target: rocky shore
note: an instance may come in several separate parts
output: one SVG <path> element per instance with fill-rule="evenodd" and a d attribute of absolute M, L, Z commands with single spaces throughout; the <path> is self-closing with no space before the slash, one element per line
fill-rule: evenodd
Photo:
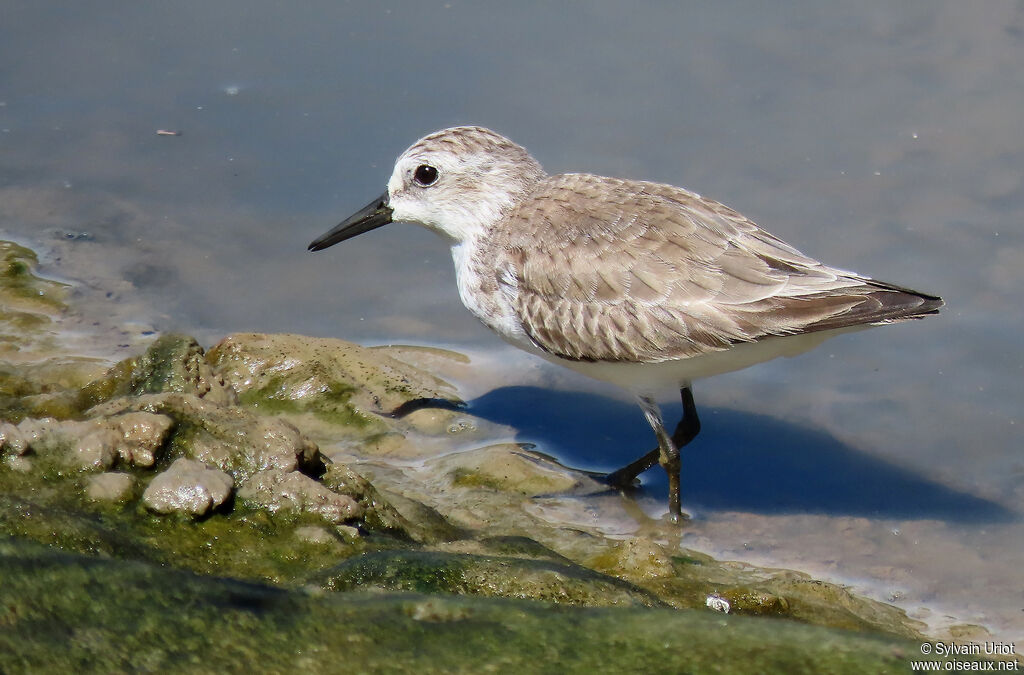
<path fill-rule="evenodd" d="M 518 443 L 494 443 L 489 421 L 475 417 L 437 372 L 466 359 L 455 353 L 416 347 L 365 347 L 341 340 L 288 335 L 234 334 L 207 349 L 186 335 L 157 335 L 145 352 L 115 364 L 71 353 L 57 325 L 69 308 L 66 286 L 37 276 L 33 252 L 0 242 L 0 661 L 0 672 L 74 671 L 447 672 L 534 671 L 558 663 L 558 671 L 905 672 L 918 651 L 923 626 L 891 607 L 797 572 L 719 561 L 678 546 L 678 526 L 654 522 L 624 536 L 587 517 L 587 500 L 625 500 L 602 491 L 588 476 Z"/>

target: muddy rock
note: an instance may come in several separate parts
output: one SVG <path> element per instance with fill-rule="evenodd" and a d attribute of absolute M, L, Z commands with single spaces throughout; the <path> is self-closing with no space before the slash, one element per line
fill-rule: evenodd
<path fill-rule="evenodd" d="M 150 510 L 164 514 L 177 512 L 195 516 L 202 516 L 223 504 L 231 495 L 233 484 L 231 476 L 224 472 L 210 467 L 202 462 L 179 457 L 168 469 L 155 477 L 143 493 L 143 502 Z"/>
<path fill-rule="evenodd" d="M 17 426 L 6 424 L 0 432 L 4 439 L 0 443 L 0 450 L 8 454 L 24 455 L 30 452 L 37 454 L 45 454 L 65 449 L 68 445 L 70 435 L 74 434 L 80 427 L 74 423 L 66 424 L 52 418 L 35 419 L 29 418 L 21 421 Z"/>
<path fill-rule="evenodd" d="M 31 453 L 42 456 L 59 457 L 61 464 L 85 470 L 95 469 L 104 470 L 109 469 L 119 462 L 127 466 L 151 467 L 159 455 L 174 424 L 174 420 L 162 415 L 137 412 L 110 416 L 101 416 L 82 422 L 44 418 L 40 419 L 26 418 L 16 426 L 8 424 L 0 425 L 0 451 L 17 456 Z"/>
<path fill-rule="evenodd" d="M 339 524 L 362 517 L 363 509 L 352 497 L 334 492 L 321 483 L 303 474 L 294 471 L 286 472 L 276 468 L 256 473 L 245 482 L 238 491 L 238 497 L 244 501 L 274 513 L 281 511 L 295 514 L 306 513 L 316 514 L 328 522 Z"/>
<path fill-rule="evenodd" d="M 269 412 L 308 412 L 337 424 L 367 427 L 383 427 L 379 415 L 389 413 L 408 401 L 420 399 L 438 399 L 461 404 L 451 385 L 437 377 L 388 355 L 384 350 L 363 347 L 343 340 L 290 335 L 236 334 L 227 337 L 209 351 L 208 360 L 221 373 L 226 383 L 239 393 L 241 402 Z"/>
<path fill-rule="evenodd" d="M 102 377 L 83 388 L 76 396 L 76 405 L 83 410 L 119 397 L 161 393 L 177 393 L 191 395 L 217 404 L 230 405 L 236 402 L 236 394 L 210 366 L 201 347 L 192 337 L 172 334 L 158 337 L 143 355 L 119 362 Z"/>
<path fill-rule="evenodd" d="M 115 502 L 124 501 L 130 497 L 136 480 L 131 474 L 115 472 L 106 472 L 90 476 L 87 482 L 86 494 L 89 499 L 99 502 Z"/>
<path fill-rule="evenodd" d="M 191 394 L 162 393 L 120 398 L 94 408 L 91 412 L 98 415 L 120 415 L 132 412 L 145 412 L 174 419 L 177 430 L 170 442 L 170 453 L 198 460 L 227 472 L 240 482 L 259 472 L 272 469 L 288 472 L 298 470 L 316 473 L 323 467 L 317 445 L 304 436 L 295 426 L 283 419 L 258 415 L 243 408 L 223 406 Z"/>
<path fill-rule="evenodd" d="M 73 459 L 84 468 L 110 468 L 117 459 L 127 465 L 142 467 L 153 466 L 175 424 L 174 420 L 164 415 L 141 412 L 131 412 L 123 414 L 98 418 L 77 426 L 79 439 L 71 450 Z"/>
<path fill-rule="evenodd" d="M 5 422 L 0 422 L 0 453 L 15 456 L 21 456 L 28 452 L 29 448 L 28 441 L 16 425 Z"/>
<path fill-rule="evenodd" d="M 118 455 L 115 443 L 98 443 L 80 453 L 76 449 L 77 440 L 93 430 L 93 426 L 87 423 L 68 421 L 61 421 L 51 418 L 27 418 L 15 425 L 5 424 L 0 427 L 0 452 L 11 457 L 34 455 L 50 460 L 56 459 L 58 464 L 62 466 L 70 465 L 80 469 L 106 469 L 112 467 Z M 101 428 L 96 426 L 97 431 Z"/>

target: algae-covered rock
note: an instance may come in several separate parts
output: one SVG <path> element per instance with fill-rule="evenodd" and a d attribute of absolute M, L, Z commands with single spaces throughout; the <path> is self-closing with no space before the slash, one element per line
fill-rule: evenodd
<path fill-rule="evenodd" d="M 588 478 L 520 445 L 493 445 L 493 428 L 464 409 L 452 387 L 427 370 L 451 358 L 433 349 L 362 347 L 339 340 L 256 334 L 230 335 L 207 354 L 192 337 L 159 336 L 145 352 L 98 373 L 98 364 L 57 350 L 53 326 L 64 311 L 63 287 L 34 276 L 31 251 L 0 247 L 9 274 L 0 278 L 0 536 L 13 535 L 87 558 L 8 549 L 0 595 L 0 670 L 47 670 L 67 653 L 64 670 L 164 670 L 190 663 L 214 670 L 221 655 L 239 649 L 273 671 L 280 650 L 262 654 L 268 644 L 305 656 L 314 669 L 399 670 L 422 672 L 511 667 L 519 669 L 574 657 L 589 671 L 619 665 L 630 670 L 753 670 L 874 671 L 903 663 L 882 653 L 907 642 L 866 639 L 784 620 L 917 637 L 921 627 L 896 609 L 796 573 L 721 562 L 679 547 L 677 533 L 646 522 L 643 535 L 603 527 Z M 176 569 L 298 587 L 314 582 L 343 593 L 307 594 L 175 575 L 177 586 L 151 584 L 148 568 L 97 560 L 138 560 Z M 565 613 L 570 604 L 633 607 L 606 614 Z M 60 559 L 46 575 L 20 576 L 11 570 Z M 175 628 L 142 617 L 140 605 L 161 607 Z M 207 596 L 214 599 L 199 639 L 190 631 Z M 824 640 L 857 649 L 848 653 L 820 649 Z M 161 629 L 136 643 L 140 624 Z M 100 569 L 118 578 L 105 582 L 90 575 Z M 139 580 L 139 587 L 118 586 L 122 577 Z M 344 632 L 320 639 L 327 625 Z M 36 642 L 11 638 L 26 630 Z M 166 517 L 161 513 L 189 513 L 196 518 Z M 287 658 L 280 669 L 303 668 Z"/>
<path fill-rule="evenodd" d="M 143 563 L 80 557 L 0 539 L 0 566 L 5 572 L 0 589 L 0 672 L 235 672 L 242 669 L 263 672 L 468 673 L 491 672 L 626 673 L 787 673 L 881 674 L 909 672 L 910 660 L 920 658 L 919 644 L 905 639 L 840 631 L 773 619 L 643 607 L 579 607 L 531 601 L 445 595 L 358 593 L 312 593 L 184 573 Z"/>
<path fill-rule="evenodd" d="M 64 312 L 67 285 L 40 277 L 34 272 L 39 260 L 33 251 L 12 242 L 0 240 L 0 356 L 20 361 L 30 358 L 32 353 L 52 349 L 54 341 L 52 333 L 49 329 L 54 319 Z"/>
<path fill-rule="evenodd" d="M 76 494 L 61 494 L 58 499 L 45 494 L 39 486 L 46 484 L 35 480 L 33 474 L 16 476 L 19 482 L 35 489 L 28 494 L 13 494 L 9 481 L 4 481 L 4 490 L 0 490 L 0 539 L 12 536 L 35 542 L 55 550 L 91 556 L 140 560 L 153 560 L 158 558 L 137 533 L 122 527 L 112 526 L 79 506 Z"/>
<path fill-rule="evenodd" d="M 533 452 L 515 444 L 500 444 L 447 455 L 429 463 L 439 474 L 447 475 L 454 486 L 468 488 L 483 488 L 526 495 L 537 495 L 568 492 L 578 487 L 582 477 L 578 472 L 574 475 L 552 461 L 550 457 Z"/>
<path fill-rule="evenodd" d="M 16 425 L 4 424 L 0 427 L 0 454 L 21 456 L 30 454 L 42 456 L 61 466 L 73 466 L 79 468 L 108 468 L 113 465 L 117 454 L 116 446 L 105 448 L 94 457 L 90 454 L 83 460 L 74 449 L 77 440 L 96 427 L 83 423 L 45 418 L 40 419 L 26 418 Z"/>
<path fill-rule="evenodd" d="M 91 410 L 91 414 L 101 417 L 141 412 L 164 416 L 174 421 L 175 432 L 169 443 L 168 454 L 200 460 L 231 474 L 236 481 L 242 482 L 258 472 L 273 469 L 289 472 L 297 470 L 314 474 L 322 471 L 323 466 L 318 447 L 293 425 L 283 419 L 258 415 L 243 408 L 223 406 L 194 395 L 174 393 L 160 393 L 114 399 Z"/>
<path fill-rule="evenodd" d="M 193 338 L 179 335 L 159 336 L 143 355 L 123 360 L 105 370 L 99 360 L 49 353 L 42 360 L 6 366 L 0 361 L 0 412 L 6 419 L 17 421 L 25 417 L 54 417 L 60 419 L 83 419 L 90 415 L 86 412 L 92 407 L 119 397 L 165 392 L 190 394 L 218 404 L 231 405 L 236 402 L 236 393 L 225 385 L 206 360 L 203 350 Z"/>
<path fill-rule="evenodd" d="M 574 564 L 524 558 L 431 552 L 398 551 L 369 553 L 348 560 L 318 576 L 313 582 L 329 590 L 377 589 L 388 591 L 410 591 L 424 593 L 447 593 L 542 600 L 559 603 L 595 606 L 659 606 L 663 604 L 653 595 L 620 579 L 603 575 Z"/>
<path fill-rule="evenodd" d="M 286 335 L 236 334 L 226 338 L 209 351 L 209 361 L 223 375 L 224 381 L 238 391 L 242 402 L 272 412 L 310 412 L 323 419 L 342 425 L 380 426 L 379 415 L 391 412 L 408 401 L 418 399 L 440 399 L 455 402 L 459 401 L 452 387 L 439 378 L 390 356 L 386 352 L 363 347 L 343 340 Z"/>
<path fill-rule="evenodd" d="M 321 478 L 322 482 L 335 492 L 353 497 L 362 509 L 364 523 L 372 529 L 394 533 L 404 537 L 410 537 L 424 543 L 447 539 L 458 535 L 453 527 L 437 512 L 425 513 L 431 509 L 424 505 L 397 496 L 403 503 L 408 505 L 407 509 L 414 518 L 407 518 L 392 504 L 396 499 L 383 497 L 375 487 L 360 474 L 344 464 L 332 463 Z"/>
<path fill-rule="evenodd" d="M 195 516 L 202 516 L 224 504 L 230 496 L 233 488 L 233 480 L 227 473 L 210 467 L 199 461 L 179 458 L 165 471 L 154 477 L 143 494 L 143 503 L 150 509 L 158 513 L 182 513 Z"/>
<path fill-rule="evenodd" d="M 473 533 L 456 526 L 437 510 L 417 500 L 395 492 L 380 492 L 370 484 L 366 500 L 372 504 L 367 508 L 366 523 L 380 530 L 400 533 L 422 544 L 434 545 L 473 536 Z M 331 475 L 339 465 L 335 464 L 324 478 L 328 482 Z"/>
<path fill-rule="evenodd" d="M 113 367 L 101 378 L 84 387 L 76 396 L 76 404 L 82 411 L 118 397 L 160 393 L 181 393 L 195 396 L 217 404 L 231 405 L 236 402 L 236 394 L 210 366 L 201 347 L 192 337 L 173 334 L 158 337 L 143 355 L 121 361 Z"/>
<path fill-rule="evenodd" d="M 798 572 L 766 569 L 740 563 L 718 561 L 707 555 L 693 551 L 669 552 L 655 542 L 640 538 L 617 543 L 600 555 L 587 561 L 597 570 L 623 577 L 646 589 L 674 607 L 694 609 L 710 607 L 708 597 L 727 602 L 730 613 L 784 617 L 810 623 L 854 630 L 882 631 L 912 639 L 923 639 L 924 624 L 910 618 L 898 608 L 855 595 L 841 586 L 816 580 Z"/>
<path fill-rule="evenodd" d="M 579 551 L 567 546 L 565 531 L 529 516 L 530 496 L 575 492 L 587 478 L 544 455 L 510 444 L 452 452 L 420 462 L 427 479 L 415 489 L 401 469 L 375 470 L 373 480 L 389 475 L 386 495 L 342 461 L 326 462 L 317 445 L 294 425 L 308 418 L 240 396 L 242 405 L 233 405 L 232 386 L 268 393 L 257 378 L 247 383 L 220 374 L 222 364 L 258 363 L 239 356 L 297 344 L 298 336 L 240 336 L 224 343 L 214 366 L 188 337 L 159 340 L 143 357 L 123 361 L 98 383 L 85 388 L 78 401 L 104 401 L 88 409 L 81 420 L 26 419 L 17 425 L 0 426 L 0 445 L 12 473 L 22 471 L 21 484 L 39 484 L 44 475 L 70 482 L 34 494 L 83 496 L 100 509 L 128 503 L 139 494 L 151 513 L 180 512 L 202 517 L 202 531 L 188 530 L 173 518 L 157 525 L 135 510 L 105 511 L 111 530 L 84 514 L 69 518 L 73 498 L 52 509 L 33 502 L 0 522 L 0 529 L 81 551 L 135 551 L 136 557 L 165 561 L 200 571 L 288 582 L 370 548 L 400 550 L 341 564 L 325 585 L 337 588 L 373 587 L 394 590 L 463 593 L 613 605 L 638 592 L 650 602 L 705 609 L 707 598 L 715 596 L 735 613 L 780 615 L 808 622 L 917 635 L 916 630 L 897 609 L 890 614 L 837 592 L 787 578 L 788 586 L 763 571 L 738 572 L 709 558 L 701 564 L 643 538 L 633 538 L 609 551 L 598 533 L 578 533 Z M 411 396 L 435 398 L 443 391 L 397 384 L 415 370 L 397 361 L 390 365 L 391 385 L 375 384 L 384 397 L 359 383 L 370 363 L 359 360 L 360 368 L 344 371 L 356 393 L 344 397 L 345 406 L 361 399 L 359 414 L 371 415 L 391 435 L 388 418 L 377 414 Z M 289 380 L 283 364 L 275 364 L 277 393 L 311 407 L 340 402 L 317 387 L 328 379 L 322 361 L 293 366 L 300 376 Z M 522 549 L 524 528 L 550 545 Z M 338 346 L 314 339 L 316 359 L 331 360 L 321 351 Z M 73 479 L 81 470 L 102 471 L 103 479 Z M 52 467 L 58 457 L 65 468 L 48 474 L 32 467 Z M 363 439 L 381 433 L 359 422 Z M 351 418 L 333 416 L 334 421 L 351 429 Z M 445 411 L 449 419 L 466 416 L 460 411 Z M 386 536 L 366 542 L 365 532 Z M 54 535 L 67 527 L 77 535 Z M 344 370 L 335 363 L 330 378 Z M 113 478 L 112 468 L 129 478 Z"/>

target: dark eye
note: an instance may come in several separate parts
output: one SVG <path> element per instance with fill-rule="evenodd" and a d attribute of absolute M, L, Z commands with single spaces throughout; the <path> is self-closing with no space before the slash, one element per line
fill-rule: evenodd
<path fill-rule="evenodd" d="M 436 182 L 438 175 L 438 170 L 432 166 L 423 164 L 417 167 L 414 173 L 414 179 L 416 183 L 422 186 L 429 186 Z"/>

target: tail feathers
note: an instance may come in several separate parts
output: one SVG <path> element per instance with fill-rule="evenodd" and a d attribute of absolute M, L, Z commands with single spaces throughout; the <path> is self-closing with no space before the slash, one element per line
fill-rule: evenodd
<path fill-rule="evenodd" d="M 944 304 L 941 298 L 884 282 L 860 277 L 858 285 L 839 289 L 813 296 L 803 296 L 801 305 L 787 307 L 788 311 L 803 311 L 810 319 L 797 332 L 810 332 L 851 327 L 861 325 L 879 325 L 920 318 L 937 313 Z M 791 326 L 799 324 L 799 320 L 790 321 Z"/>
<path fill-rule="evenodd" d="M 909 319 L 919 319 L 925 316 L 938 313 L 945 303 L 940 297 L 924 293 L 879 280 L 869 279 L 866 284 L 881 290 L 867 294 L 873 299 L 880 303 L 880 316 L 870 323 L 884 324 Z"/>

